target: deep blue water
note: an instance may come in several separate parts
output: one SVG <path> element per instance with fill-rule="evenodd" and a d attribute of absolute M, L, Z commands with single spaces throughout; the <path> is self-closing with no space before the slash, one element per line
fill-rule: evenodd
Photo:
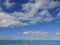
<path fill-rule="evenodd" d="M 33 41 L 27 40 L 0 40 L 0 45 L 60 45 L 60 41 L 48 41 L 44 40 L 46 41 L 40 40 L 31 40 Z"/>

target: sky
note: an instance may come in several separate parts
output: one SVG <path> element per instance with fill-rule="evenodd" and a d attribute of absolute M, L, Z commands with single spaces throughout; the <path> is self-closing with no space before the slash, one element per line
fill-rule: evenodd
<path fill-rule="evenodd" d="M 31 40 L 29 39 L 36 40 L 60 40 L 60 0 L 0 0 L 0 40 Z"/>

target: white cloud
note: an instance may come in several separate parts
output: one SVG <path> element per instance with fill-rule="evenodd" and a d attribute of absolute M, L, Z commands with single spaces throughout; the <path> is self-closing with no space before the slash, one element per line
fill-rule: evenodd
<path fill-rule="evenodd" d="M 45 32 L 35 31 L 26 31 L 22 33 L 25 35 L 37 36 L 48 37 L 50 36 L 50 33 L 49 32 Z"/>
<path fill-rule="evenodd" d="M 17 35 L 23 35 L 30 36 L 34 36 L 39 37 L 37 36 L 44 37 L 50 37 L 50 35 L 51 37 L 50 32 L 46 32 L 40 31 L 25 31 L 23 32 L 16 32 Z"/>
<path fill-rule="evenodd" d="M 55 33 L 57 34 L 56 35 L 60 37 L 60 31 Z"/>
<path fill-rule="evenodd" d="M 29 2 L 30 3 L 24 4 L 22 6 L 22 10 L 25 10 L 25 12 L 28 11 L 30 11 L 32 6 L 33 6 L 33 4 Z"/>
<path fill-rule="evenodd" d="M 51 9 L 56 7 L 59 6 L 59 2 L 56 1 L 48 1 L 48 0 L 35 0 L 35 3 L 29 2 L 25 4 L 22 4 L 22 9 L 24 12 L 17 12 L 16 11 L 14 13 L 9 14 L 2 11 L 0 11 L 0 27 L 8 27 L 8 26 L 12 26 L 13 24 L 14 26 L 26 26 L 27 25 L 35 24 L 39 22 L 49 22 L 51 21 L 54 20 L 53 16 L 50 14 L 50 12 L 48 11 L 48 9 Z M 6 0 L 6 2 L 4 2 L 4 4 L 6 7 L 9 7 L 9 8 L 12 7 L 14 5 L 14 3 L 10 2 L 10 0 Z M 38 12 L 39 11 L 39 9 L 44 9 L 42 11 Z M 25 12 L 25 13 L 24 13 Z M 59 15 L 59 14 L 58 15 Z"/>
<path fill-rule="evenodd" d="M 58 12 L 57 17 L 59 17 L 60 19 L 60 12 Z"/>
<path fill-rule="evenodd" d="M 10 2 L 10 0 L 5 0 L 3 4 L 3 6 L 4 4 L 6 8 L 10 8 L 14 6 L 16 4 L 14 2 Z"/>
<path fill-rule="evenodd" d="M 48 10 L 44 10 L 42 11 L 38 14 L 41 14 L 39 15 L 43 17 L 43 21 L 50 21 L 54 20 L 53 15 L 52 17 Z M 45 17 L 45 18 L 44 19 L 44 17 Z"/>
<path fill-rule="evenodd" d="M 8 13 L 0 12 L 0 27 L 6 27 L 10 26 L 17 25 L 20 23 L 15 17 L 9 15 Z"/>
<path fill-rule="evenodd" d="M 36 24 L 38 22 L 45 22 L 43 21 L 48 22 L 54 20 L 54 19 L 50 14 L 48 10 L 44 10 L 40 12 L 38 12 L 40 13 L 35 15 L 35 13 L 30 12 L 26 13 L 20 12 L 15 12 L 11 15 L 19 18 L 16 19 L 19 19 L 21 22 L 21 20 L 25 21 L 29 21 L 24 23 L 27 23 L 27 25 L 32 24 Z"/>
<path fill-rule="evenodd" d="M 58 7 L 56 6 L 60 6 L 58 1 L 48 0 L 34 0 L 35 2 L 36 3 L 29 2 L 25 4 L 22 5 L 24 5 L 23 8 L 23 9 L 27 9 L 25 10 L 30 9 L 32 10 L 33 9 L 33 10 L 36 9 L 34 10 L 39 9 L 52 9 Z M 33 12 L 34 11 L 32 11 L 32 12 Z"/>
<path fill-rule="evenodd" d="M 11 14 L 6 13 L 2 11 L 0 13 L 0 27 L 4 27 L 13 26 L 24 26 L 32 24 L 36 24 L 38 22 L 45 22 L 43 21 L 48 22 L 53 20 L 53 18 L 49 13 L 47 10 L 45 10 L 41 11 L 38 15 L 31 14 L 30 16 L 30 12 L 28 13 L 19 12 L 15 12 Z M 23 21 L 29 21 L 27 22 L 21 22 Z M 45 18 L 43 17 L 46 16 Z M 35 17 L 34 18 L 34 16 L 35 16 Z"/>

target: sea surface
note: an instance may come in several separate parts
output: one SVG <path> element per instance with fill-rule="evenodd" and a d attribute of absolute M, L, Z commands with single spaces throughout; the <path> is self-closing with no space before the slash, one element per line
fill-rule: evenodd
<path fill-rule="evenodd" d="M 60 41 L 53 41 L 49 40 L 51 41 L 41 40 L 0 40 L 0 45 L 60 45 Z"/>

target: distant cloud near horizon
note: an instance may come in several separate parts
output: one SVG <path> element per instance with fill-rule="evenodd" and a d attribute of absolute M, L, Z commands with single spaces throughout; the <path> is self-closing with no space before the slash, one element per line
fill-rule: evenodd
<path fill-rule="evenodd" d="M 51 32 L 47 32 L 39 31 L 26 31 L 22 32 L 16 32 L 17 35 L 22 35 L 35 37 L 46 37 L 46 38 L 51 36 L 50 33 Z"/>
<path fill-rule="evenodd" d="M 56 36 L 60 37 L 60 31 L 58 32 L 56 32 Z"/>
<path fill-rule="evenodd" d="M 49 32 L 45 32 L 35 31 L 27 31 L 23 32 L 23 35 L 27 35 L 36 36 L 47 37 L 51 36 L 50 35 L 50 33 Z"/>

